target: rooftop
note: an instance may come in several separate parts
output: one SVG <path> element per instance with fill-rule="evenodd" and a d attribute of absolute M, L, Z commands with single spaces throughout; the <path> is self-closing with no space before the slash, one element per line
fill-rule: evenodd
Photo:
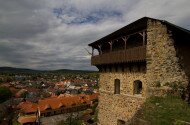
<path fill-rule="evenodd" d="M 112 40 L 116 38 L 120 38 L 119 37 L 127 35 L 138 31 L 146 29 L 147 25 L 147 21 L 150 19 L 151 20 L 161 21 L 160 22 L 168 26 L 171 30 L 175 31 L 182 32 L 189 35 L 190 33 L 190 31 L 188 30 L 173 24 L 167 21 L 163 20 L 156 19 L 148 17 L 143 17 L 123 27 L 118 30 L 117 30 L 114 32 L 94 42 L 89 44 L 89 46 L 91 46 L 97 49 L 97 45 L 101 43 L 102 43 Z"/>
<path fill-rule="evenodd" d="M 37 110 L 39 106 L 40 111 L 45 111 L 47 109 L 59 109 L 61 107 L 70 107 L 75 105 L 84 104 L 90 104 L 92 100 L 97 99 L 99 94 L 95 93 L 91 95 L 79 94 L 81 95 L 67 96 L 62 96 L 64 95 L 51 97 L 41 100 L 39 100 L 38 103 L 33 103 L 28 101 L 24 102 L 22 102 L 16 107 L 22 110 L 23 112 L 28 113 L 33 113 L 37 111 Z"/>

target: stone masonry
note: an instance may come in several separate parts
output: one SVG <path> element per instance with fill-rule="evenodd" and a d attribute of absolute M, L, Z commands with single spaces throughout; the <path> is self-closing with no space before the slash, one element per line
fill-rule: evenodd
<path fill-rule="evenodd" d="M 171 34 L 169 30 L 168 32 L 166 25 L 164 25 L 159 21 L 154 21 L 150 20 L 148 21 L 147 34 L 147 75 L 146 73 L 147 82 L 149 85 L 149 87 L 154 85 L 156 82 L 160 82 L 162 86 L 163 85 L 167 83 L 172 83 L 174 82 L 178 84 L 182 84 L 186 86 L 188 82 L 188 79 L 184 71 L 185 70 L 182 70 L 179 64 L 179 60 L 177 56 L 176 58 L 176 51 L 174 47 L 174 42 L 172 38 L 172 32 Z"/>
<path fill-rule="evenodd" d="M 140 106 L 144 101 L 145 98 L 142 96 L 136 95 L 135 97 L 133 94 L 133 81 L 137 80 L 141 80 L 143 83 L 147 83 L 146 82 L 145 74 L 141 73 L 104 73 L 100 75 L 100 92 L 98 109 L 99 111 L 98 117 L 100 125 L 117 125 L 117 120 L 129 121 L 136 112 Z M 114 92 L 114 79 L 120 79 L 122 84 L 121 85 L 121 94 L 113 94 Z M 144 88 L 142 89 L 145 89 L 145 85 Z"/>

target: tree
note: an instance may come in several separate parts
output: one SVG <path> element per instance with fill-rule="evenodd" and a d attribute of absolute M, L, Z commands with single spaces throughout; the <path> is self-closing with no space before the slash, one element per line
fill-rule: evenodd
<path fill-rule="evenodd" d="M 5 116 L 7 112 L 6 107 L 2 104 L 0 104 L 0 123 L 2 121 Z"/>
<path fill-rule="evenodd" d="M 3 83 L 3 79 L 1 77 L 0 80 L 0 84 Z"/>
<path fill-rule="evenodd" d="M 0 103 L 1 103 L 7 100 L 12 97 L 12 93 L 11 93 L 10 89 L 9 89 L 5 87 L 0 87 L 0 95 L 1 99 L 0 97 Z"/>
<path fill-rule="evenodd" d="M 6 76 L 5 78 L 5 82 L 10 82 L 14 81 L 13 77 L 9 76 Z"/>

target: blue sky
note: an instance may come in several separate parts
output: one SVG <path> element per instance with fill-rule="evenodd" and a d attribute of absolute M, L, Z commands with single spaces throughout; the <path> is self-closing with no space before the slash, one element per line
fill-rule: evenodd
<path fill-rule="evenodd" d="M 86 15 L 82 13 L 75 8 L 74 7 L 67 9 L 66 10 L 63 6 L 63 8 L 55 8 L 53 9 L 53 13 L 55 14 L 57 18 L 62 20 L 62 23 L 71 24 L 71 25 L 75 24 L 79 25 L 83 23 L 85 24 L 85 23 L 89 24 L 90 23 L 98 23 L 98 22 L 107 18 L 114 18 L 112 17 L 120 18 L 122 17 L 122 13 L 119 11 L 114 10 L 110 11 L 102 9 L 96 10 L 93 11 L 87 14 Z"/>
<path fill-rule="evenodd" d="M 20 0 L 12 1 L 13 0 L 0 1 L 0 2 L 0 66 L 6 66 L 36 69 L 81 69 L 96 70 L 96 68 L 90 65 L 90 56 L 85 50 L 86 47 L 90 52 L 91 50 L 87 45 L 92 42 L 124 26 L 142 17 L 147 16 L 154 18 L 163 19 L 190 30 L 190 10 L 189 8 L 190 4 L 189 0 L 131 0 L 98 0 L 94 1 L 86 0 Z"/>

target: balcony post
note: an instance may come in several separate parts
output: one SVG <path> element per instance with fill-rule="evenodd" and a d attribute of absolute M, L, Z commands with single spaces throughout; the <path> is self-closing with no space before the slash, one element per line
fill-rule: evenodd
<path fill-rule="evenodd" d="M 143 37 L 143 47 L 145 44 L 145 39 L 146 35 L 144 30 L 142 33 L 138 33 Z"/>
<path fill-rule="evenodd" d="M 145 35 L 146 35 L 144 30 L 143 35 L 143 47 L 145 44 Z"/>
<path fill-rule="evenodd" d="M 129 37 L 129 36 L 125 37 L 122 37 L 123 40 L 125 44 L 125 49 L 124 47 L 125 51 L 127 47 L 126 43 L 127 45 L 127 41 Z"/>
<path fill-rule="evenodd" d="M 110 46 L 110 53 L 112 50 L 113 41 L 109 41 L 111 42 L 108 42 Z"/>
<path fill-rule="evenodd" d="M 102 55 L 102 50 L 101 49 L 102 45 L 98 45 L 99 51 L 99 55 Z"/>

